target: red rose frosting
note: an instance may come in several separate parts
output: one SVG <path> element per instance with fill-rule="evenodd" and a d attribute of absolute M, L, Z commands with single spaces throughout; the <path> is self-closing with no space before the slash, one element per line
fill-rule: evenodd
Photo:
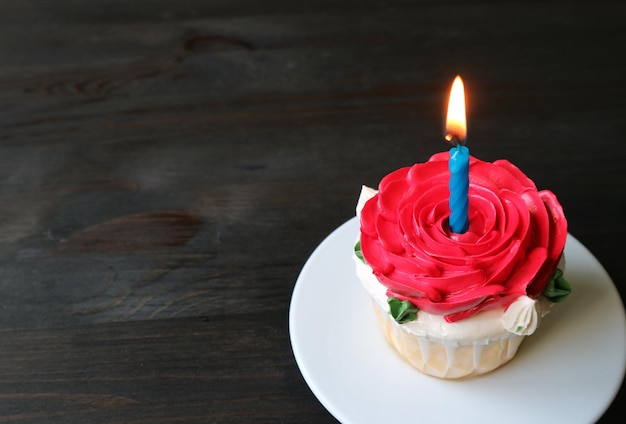
<path fill-rule="evenodd" d="M 567 223 L 561 206 L 553 193 L 546 190 L 538 191 L 535 184 L 522 171 L 506 160 L 489 163 L 470 157 L 469 228 L 464 234 L 451 233 L 448 224 L 449 208 L 448 204 L 449 190 L 448 152 L 433 155 L 429 161 L 396 170 L 381 180 L 377 194 L 365 203 L 361 212 L 361 248 L 363 256 L 380 282 L 388 288 L 387 295 L 411 302 L 426 312 L 443 315 L 448 322 L 458 321 L 481 311 L 509 305 L 521 295 L 536 297 L 541 293 L 552 276 L 564 249 L 567 233 Z"/>

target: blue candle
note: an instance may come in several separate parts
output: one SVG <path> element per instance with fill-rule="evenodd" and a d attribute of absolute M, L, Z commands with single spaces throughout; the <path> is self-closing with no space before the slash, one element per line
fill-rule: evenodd
<path fill-rule="evenodd" d="M 458 144 L 450 150 L 449 167 L 450 174 L 449 187 L 450 193 L 449 202 L 450 212 L 449 223 L 451 231 L 455 233 L 463 233 L 467 230 L 469 225 L 468 216 L 468 209 L 469 199 L 468 195 L 469 183 L 469 150 L 465 145 Z"/>
<path fill-rule="evenodd" d="M 454 233 L 464 233 L 469 227 L 468 211 L 469 199 L 468 195 L 469 187 L 469 149 L 465 146 L 466 134 L 466 120 L 464 87 L 461 78 L 457 76 L 452 85 L 448 107 L 445 139 L 455 145 L 450 149 L 449 168 L 450 173 L 449 186 L 450 193 L 449 200 L 450 215 L 449 222 L 450 229 Z"/>

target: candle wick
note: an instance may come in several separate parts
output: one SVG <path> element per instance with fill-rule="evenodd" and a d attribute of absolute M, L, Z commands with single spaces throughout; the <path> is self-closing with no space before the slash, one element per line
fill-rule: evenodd
<path fill-rule="evenodd" d="M 457 134 L 451 133 L 447 133 L 445 136 L 445 140 L 448 142 L 453 143 L 451 144 L 455 147 L 459 145 L 463 145 L 465 144 L 465 140 L 461 140 L 458 136 Z"/>

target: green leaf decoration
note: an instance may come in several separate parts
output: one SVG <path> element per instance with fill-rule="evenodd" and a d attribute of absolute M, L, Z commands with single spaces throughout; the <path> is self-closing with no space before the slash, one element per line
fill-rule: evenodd
<path fill-rule="evenodd" d="M 562 302 L 570 293 L 572 289 L 570 284 L 563 278 L 563 272 L 561 269 L 557 268 L 549 282 L 543 292 L 543 295 L 549 300 L 554 303 Z"/>
<path fill-rule="evenodd" d="M 387 299 L 390 309 L 390 313 L 395 320 L 400 324 L 402 324 L 413 321 L 417 318 L 417 314 L 418 308 L 410 302 L 406 300 L 402 301 L 394 297 L 390 297 Z"/>
<path fill-rule="evenodd" d="M 355 245 L 354 248 L 355 255 L 365 264 L 367 264 L 362 254 L 361 245 L 360 239 Z"/>

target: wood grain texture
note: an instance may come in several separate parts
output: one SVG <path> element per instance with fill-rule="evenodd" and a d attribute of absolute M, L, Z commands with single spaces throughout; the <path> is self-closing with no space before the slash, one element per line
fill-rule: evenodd
<path fill-rule="evenodd" d="M 0 1 L 0 423 L 335 422 L 308 389 L 294 361 L 288 338 L 288 307 L 296 277 L 311 252 L 328 233 L 352 216 L 361 184 L 374 185 L 389 171 L 425 159 L 446 147 L 442 140 L 445 97 L 452 77 L 461 73 L 468 89 L 469 141 L 473 154 L 487 161 L 506 157 L 523 169 L 539 186 L 556 192 L 565 209 L 571 233 L 598 258 L 612 277 L 624 301 L 626 291 L 622 244 L 626 237 L 621 201 L 626 196 L 625 139 L 626 5 L 616 1 L 401 1 L 167 0 L 135 1 L 117 0 Z M 625 404 L 623 388 L 601 422 L 613 422 Z"/>
<path fill-rule="evenodd" d="M 0 395 L 1 411 L 0 422 L 62 423 L 72 422 L 93 423 L 150 422 L 160 423 L 181 422 L 201 423 L 212 422 L 302 422 L 315 423 L 329 419 L 328 414 L 312 402 L 310 393 L 298 372 L 289 372 L 293 364 L 288 338 L 283 329 L 284 317 L 278 312 L 255 314 L 255 319 L 234 315 L 228 316 L 142 321 L 131 325 L 120 323 L 16 332 L 2 332 L 2 347 L 0 351 L 0 377 L 3 389 Z"/>

